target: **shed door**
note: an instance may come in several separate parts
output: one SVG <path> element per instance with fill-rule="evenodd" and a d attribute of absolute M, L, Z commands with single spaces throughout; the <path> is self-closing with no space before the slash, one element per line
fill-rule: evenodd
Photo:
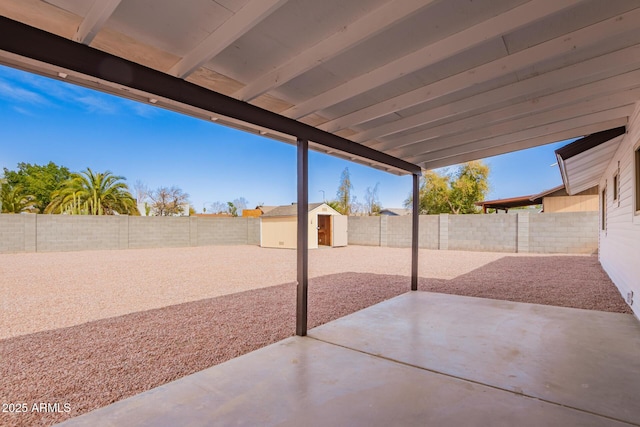
<path fill-rule="evenodd" d="M 331 217 L 330 215 L 317 215 L 318 231 L 318 245 L 325 246 L 331 246 L 332 242 Z"/>
<path fill-rule="evenodd" d="M 348 217 L 340 215 L 335 215 L 331 217 L 333 222 L 332 230 L 333 234 L 332 245 L 334 247 L 343 246 L 347 246 L 348 242 L 348 238 L 347 225 Z"/>

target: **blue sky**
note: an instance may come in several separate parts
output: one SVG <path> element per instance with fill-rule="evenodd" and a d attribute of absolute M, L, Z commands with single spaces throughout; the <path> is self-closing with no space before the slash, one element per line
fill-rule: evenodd
<path fill-rule="evenodd" d="M 132 101 L 39 76 L 0 66 L 0 168 L 15 169 L 18 162 L 42 164 L 52 161 L 73 171 L 81 171 L 88 167 L 96 171 L 108 170 L 125 177 L 131 187 L 138 179 L 152 189 L 162 186 L 177 186 L 189 193 L 192 204 L 198 212 L 215 201 L 224 202 L 243 197 L 252 205 L 262 204 L 275 205 L 292 203 L 296 197 L 296 159 L 294 146 Z M 491 167 L 489 199 L 534 194 L 561 184 L 561 178 L 557 168 L 553 151 L 568 142 L 560 142 L 533 149 L 485 159 Z M 383 207 L 401 207 L 411 188 L 411 179 L 407 176 L 397 176 L 319 153 L 310 152 L 310 201 L 321 201 L 324 193 L 327 199 L 334 199 L 343 169 L 348 166 L 357 200 L 363 201 L 366 189 L 379 183 L 379 197 Z"/>

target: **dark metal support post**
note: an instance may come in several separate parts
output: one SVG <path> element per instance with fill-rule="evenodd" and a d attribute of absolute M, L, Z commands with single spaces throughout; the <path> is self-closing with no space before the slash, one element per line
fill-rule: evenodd
<path fill-rule="evenodd" d="M 417 291 L 418 287 L 418 259 L 419 237 L 419 182 L 420 174 L 413 174 L 412 179 L 413 177 L 412 215 L 412 248 L 411 271 L 411 291 Z"/>
<path fill-rule="evenodd" d="M 297 300 L 296 323 L 296 335 L 301 336 L 306 336 L 307 332 L 308 290 L 308 140 L 298 138 L 297 143 Z"/>

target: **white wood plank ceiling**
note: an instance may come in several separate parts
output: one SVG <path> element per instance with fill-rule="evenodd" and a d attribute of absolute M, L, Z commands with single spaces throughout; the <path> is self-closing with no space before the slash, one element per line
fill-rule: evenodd
<path fill-rule="evenodd" d="M 640 97 L 640 0 L 183 0 L 1 0 L 0 15 L 102 50 L 338 135 L 428 169 L 532 147 L 625 125 Z M 220 117 L 220 122 L 269 135 L 268 130 Z M 287 135 L 270 135 L 286 141 Z"/>

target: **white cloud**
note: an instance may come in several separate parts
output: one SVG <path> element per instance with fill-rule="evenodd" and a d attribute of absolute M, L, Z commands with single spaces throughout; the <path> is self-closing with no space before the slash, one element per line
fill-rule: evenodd
<path fill-rule="evenodd" d="M 44 105 L 48 104 L 48 100 L 38 93 L 28 89 L 14 85 L 9 82 L 0 79 L 0 96 L 8 100 L 15 102 Z"/>
<path fill-rule="evenodd" d="M 50 107 L 69 108 L 80 108 L 91 113 L 114 114 L 118 112 L 119 102 L 107 96 L 79 86 L 16 70 L 0 66 L 0 98 L 4 98 L 14 104 L 30 104 Z"/>
<path fill-rule="evenodd" d="M 152 118 L 158 115 L 159 111 L 158 112 L 158 107 L 150 106 L 142 103 L 131 101 L 130 106 L 134 113 L 135 114 L 141 117 L 148 118 Z"/>
<path fill-rule="evenodd" d="M 33 117 L 35 117 L 35 114 L 30 111 L 23 108 L 17 106 L 13 106 L 13 110 L 21 114 Z"/>
<path fill-rule="evenodd" d="M 69 101 L 75 102 L 85 107 L 87 111 L 92 113 L 113 114 L 117 113 L 118 109 L 115 103 L 99 97 L 88 94 L 84 96 L 78 96 L 71 99 Z"/>

